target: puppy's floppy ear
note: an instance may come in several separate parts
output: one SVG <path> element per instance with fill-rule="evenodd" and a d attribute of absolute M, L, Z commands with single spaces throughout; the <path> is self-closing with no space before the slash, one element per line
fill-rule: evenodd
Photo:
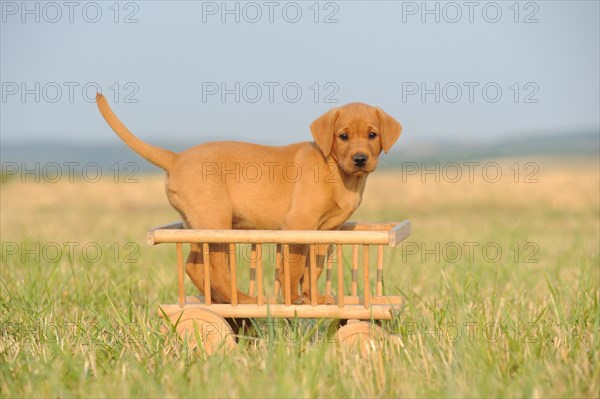
<path fill-rule="evenodd" d="M 339 109 L 334 108 L 313 121 L 310 126 L 312 136 L 326 158 L 330 154 L 333 142 L 334 128 L 335 122 L 339 114 Z"/>
<path fill-rule="evenodd" d="M 397 121 L 391 116 L 386 113 L 380 108 L 376 108 L 376 113 L 379 119 L 380 127 L 380 134 L 382 143 L 382 147 L 383 151 L 387 154 L 391 147 L 396 142 L 400 135 L 402 130 L 402 127 L 398 121 Z"/>

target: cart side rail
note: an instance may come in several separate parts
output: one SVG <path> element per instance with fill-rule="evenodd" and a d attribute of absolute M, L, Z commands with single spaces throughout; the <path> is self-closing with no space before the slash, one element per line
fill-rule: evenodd
<path fill-rule="evenodd" d="M 411 229 L 410 221 L 406 220 L 399 223 L 360 223 L 356 222 L 346 223 L 338 230 L 242 230 L 220 229 L 184 229 L 181 222 L 158 227 L 149 230 L 147 236 L 147 243 L 152 246 L 161 243 L 209 243 L 213 244 L 236 243 L 312 244 L 328 244 L 387 245 L 395 247 L 410 235 Z"/>

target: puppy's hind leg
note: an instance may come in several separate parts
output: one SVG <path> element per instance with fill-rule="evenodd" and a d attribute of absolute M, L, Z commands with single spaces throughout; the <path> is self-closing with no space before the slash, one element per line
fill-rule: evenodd
<path fill-rule="evenodd" d="M 230 275 L 228 245 L 226 244 L 209 244 L 209 251 L 210 278 L 211 292 L 211 297 L 215 303 L 232 303 L 232 298 L 231 273 Z M 205 202 L 202 207 L 198 206 L 195 209 L 191 209 L 186 212 L 186 218 L 191 228 L 200 229 L 232 229 L 232 210 L 225 204 L 208 204 Z M 203 280 L 198 276 L 203 272 L 200 268 L 199 264 L 187 264 L 186 271 L 196 286 L 200 291 L 204 291 Z M 257 298 L 248 295 L 236 289 L 238 303 L 257 303 Z M 200 262 L 202 254 L 198 254 L 192 261 L 194 263 Z M 211 208 L 211 212 L 206 211 Z"/>
<path fill-rule="evenodd" d="M 186 273 L 190 278 L 193 283 L 201 293 L 204 293 L 204 272 L 201 266 L 203 258 L 202 249 L 201 244 L 192 243 L 191 245 L 190 252 L 186 261 L 186 265 L 185 267 Z"/>
<path fill-rule="evenodd" d="M 230 259 L 229 244 L 211 244 L 209 247 L 210 254 L 211 286 L 211 294 L 215 301 L 221 303 L 232 303 L 232 282 L 229 264 Z M 243 304 L 257 304 L 257 298 L 246 294 L 236 289 L 237 295 L 237 302 Z"/>

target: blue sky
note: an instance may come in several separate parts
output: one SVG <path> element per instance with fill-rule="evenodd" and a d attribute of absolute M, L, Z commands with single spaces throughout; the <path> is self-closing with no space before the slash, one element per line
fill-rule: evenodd
<path fill-rule="evenodd" d="M 94 2 L 40 2 L 1 1 L 1 142 L 64 141 L 82 143 L 110 143 L 116 140 L 90 101 L 99 86 L 123 121 L 144 140 L 161 143 L 230 139 L 279 144 L 310 139 L 308 124 L 329 108 L 356 100 L 380 106 L 403 124 L 404 134 L 412 140 L 452 140 L 481 141 L 531 134 L 545 135 L 599 129 L 599 3 L 595 1 L 478 2 L 337 1 L 333 2 L 204 2 L 182 1 Z"/>

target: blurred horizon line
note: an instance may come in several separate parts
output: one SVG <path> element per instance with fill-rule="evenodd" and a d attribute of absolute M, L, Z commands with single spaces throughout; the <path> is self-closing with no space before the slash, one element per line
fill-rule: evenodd
<path fill-rule="evenodd" d="M 400 140 L 390 152 L 381 158 L 380 168 L 395 168 L 407 162 L 416 162 L 431 163 L 526 157 L 579 156 L 600 158 L 600 133 L 596 130 L 582 130 L 568 134 L 538 135 L 534 134 L 477 141 L 456 139 L 418 139 Z M 0 143 L 0 159 L 3 165 L 2 169 L 9 164 L 17 164 L 27 168 L 34 167 L 37 163 L 42 164 L 59 163 L 96 164 L 104 169 L 133 162 L 141 173 L 161 170 L 142 158 L 130 149 L 115 136 L 115 140 L 111 142 L 93 144 L 60 140 L 42 142 Z M 180 142 L 172 142 L 164 147 L 177 152 L 191 147 Z M 164 142 L 151 144 L 163 146 Z"/>
<path fill-rule="evenodd" d="M 493 144 L 501 142 L 519 141 L 525 138 L 534 139 L 542 139 L 547 138 L 551 139 L 597 135 L 600 139 L 600 125 L 598 126 L 556 128 L 551 130 L 545 129 L 534 129 L 508 132 L 502 136 L 495 136 L 483 135 L 476 138 L 469 136 L 445 136 L 441 134 L 418 136 L 411 132 L 404 125 L 401 137 L 391 151 L 397 150 L 406 141 L 420 145 L 425 144 L 452 143 L 465 146 Z M 263 138 L 253 137 L 250 131 L 246 136 L 234 133 L 225 137 L 221 135 L 200 133 L 190 137 L 189 133 L 181 134 L 165 133 L 165 136 L 170 136 L 170 140 L 146 138 L 143 132 L 132 132 L 142 140 L 147 143 L 160 146 L 175 151 L 180 151 L 193 146 L 216 141 L 237 141 L 272 146 L 281 146 L 306 141 L 313 141 L 307 126 L 307 134 L 304 140 L 283 140 L 278 137 L 272 137 L 269 141 Z M 83 147 L 96 146 L 108 146 L 120 143 L 120 139 L 107 127 L 107 135 L 99 140 L 83 136 L 66 139 L 57 134 L 57 138 L 40 139 L 24 138 L 18 139 L 10 138 L 6 140 L 0 130 L 0 147 L 11 146 L 50 145 Z"/>

